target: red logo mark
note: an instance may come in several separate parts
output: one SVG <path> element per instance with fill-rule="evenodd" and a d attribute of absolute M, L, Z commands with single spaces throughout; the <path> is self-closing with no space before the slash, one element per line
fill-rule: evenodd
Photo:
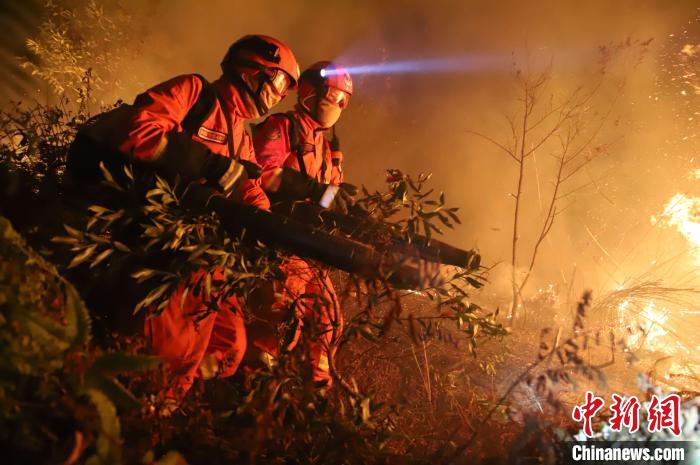
<path fill-rule="evenodd" d="M 670 394 L 660 400 L 657 395 L 653 395 L 651 401 L 648 411 L 648 430 L 650 433 L 660 431 L 663 429 L 668 429 L 676 436 L 680 436 L 680 409 L 681 399 L 678 394 Z"/>
<path fill-rule="evenodd" d="M 640 402 L 634 395 L 624 400 L 619 394 L 612 394 L 613 403 L 610 407 L 610 409 L 613 414 L 609 421 L 610 426 L 613 431 L 621 431 L 622 426 L 628 427 L 630 434 L 639 430 L 639 416 Z"/>
<path fill-rule="evenodd" d="M 594 395 L 591 391 L 586 391 L 586 400 L 584 404 L 575 406 L 572 413 L 572 419 L 577 422 L 583 421 L 583 431 L 586 436 L 590 438 L 593 438 L 592 419 L 603 407 L 606 402 L 601 398 Z"/>

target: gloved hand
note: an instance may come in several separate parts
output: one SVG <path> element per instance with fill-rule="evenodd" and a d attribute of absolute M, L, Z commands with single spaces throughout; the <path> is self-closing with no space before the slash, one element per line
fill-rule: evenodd
<path fill-rule="evenodd" d="M 342 183 L 339 185 L 339 189 L 335 199 L 335 206 L 340 209 L 344 213 L 348 213 L 349 209 L 355 204 L 355 197 L 358 192 L 358 188 L 350 183 Z"/>
<path fill-rule="evenodd" d="M 310 198 L 318 203 L 325 208 L 336 208 L 344 213 L 348 213 L 349 208 L 354 204 L 354 198 L 358 190 L 356 186 L 348 183 L 342 183 L 339 185 L 334 185 L 315 183 L 313 194 Z"/>
<path fill-rule="evenodd" d="M 238 161 L 218 155 L 212 154 L 203 176 L 206 180 L 220 188 L 225 193 L 233 190 L 235 186 L 244 181 L 248 178 L 246 169 L 244 165 Z"/>
<path fill-rule="evenodd" d="M 179 175 L 188 179 L 199 179 L 203 178 L 225 192 L 229 192 L 237 185 L 249 178 L 256 178 L 260 176 L 261 168 L 254 163 L 247 161 L 234 159 L 213 153 L 205 145 L 193 140 L 187 135 L 183 133 L 169 133 L 167 139 L 167 143 L 155 162 L 164 173 L 171 175 Z"/>
<path fill-rule="evenodd" d="M 248 179 L 257 179 L 261 176 L 262 172 L 262 168 L 257 164 L 247 160 L 238 160 L 244 167 L 246 171 Z"/>
<path fill-rule="evenodd" d="M 288 168 L 282 168 L 279 174 L 280 179 L 280 183 L 276 193 L 291 200 L 302 200 L 308 198 L 326 208 L 336 207 L 345 213 L 354 202 L 353 196 L 357 194 L 357 188 L 351 184 L 345 183 L 338 185 L 333 185 L 320 183 L 314 179 L 298 171 Z"/>

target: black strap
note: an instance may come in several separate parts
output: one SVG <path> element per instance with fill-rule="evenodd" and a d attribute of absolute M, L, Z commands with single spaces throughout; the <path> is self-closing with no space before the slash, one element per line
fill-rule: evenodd
<path fill-rule="evenodd" d="M 228 135 L 227 140 L 229 152 L 229 156 L 235 160 L 240 160 L 241 152 L 244 145 L 244 140 L 247 133 L 245 129 L 242 130 L 241 139 L 240 143 L 237 150 L 235 150 L 234 143 L 234 134 L 230 117 L 231 117 L 231 113 L 226 111 L 226 107 L 224 102 L 219 93 L 215 91 L 215 96 L 219 103 L 224 115 L 224 119 L 226 123 Z"/>
<path fill-rule="evenodd" d="M 308 172 L 306 168 L 303 155 L 304 155 L 304 144 L 301 143 L 299 133 L 299 125 L 296 119 L 288 113 L 280 113 L 279 116 L 283 116 L 289 120 L 289 132 L 290 148 L 296 155 L 301 172 L 308 176 Z"/>
<path fill-rule="evenodd" d="M 216 108 L 217 93 L 215 89 L 202 75 L 194 74 L 202 82 L 202 89 L 195 103 L 190 109 L 181 123 L 182 128 L 191 135 L 196 135 L 202 124 L 206 121 Z"/>

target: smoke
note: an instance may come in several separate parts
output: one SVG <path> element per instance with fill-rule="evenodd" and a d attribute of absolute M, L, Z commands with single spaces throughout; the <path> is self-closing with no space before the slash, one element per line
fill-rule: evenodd
<path fill-rule="evenodd" d="M 580 85 L 589 86 L 599 77 L 601 46 L 653 39 L 643 60 L 618 63 L 606 72 L 625 86 L 602 88 L 592 112 L 605 112 L 614 101 L 615 105 L 602 136 L 611 143 L 610 154 L 581 175 L 596 182 L 574 196 L 556 220 L 549 237 L 543 244 L 531 290 L 555 281 L 568 287 L 574 275 L 578 286 L 606 289 L 683 247 L 649 225 L 649 216 L 656 214 L 676 191 L 689 185 L 685 174 L 699 167 L 700 149 L 697 136 L 698 94 L 681 94 L 675 64 L 685 43 L 699 44 L 696 0 L 680 1 L 648 0 L 633 2 L 539 0 L 535 1 L 373 1 L 235 2 L 220 0 L 200 2 L 194 0 L 141 2 L 128 0 L 122 3 L 134 17 L 134 46 L 142 50 L 132 65 L 138 76 L 117 76 L 122 82 L 132 77 L 141 83 L 126 89 L 121 97 L 128 101 L 145 87 L 182 73 L 199 72 L 212 79 L 218 77 L 218 64 L 231 41 L 247 33 L 264 33 L 283 39 L 293 48 L 302 66 L 321 60 L 334 60 L 354 73 L 355 93 L 337 128 L 345 155 L 346 180 L 373 188 L 382 186 L 385 168 L 395 167 L 411 173 L 433 172 L 437 189 L 446 191 L 448 202 L 461 208 L 462 225 L 447 233 L 446 239 L 463 247 L 479 247 L 488 263 L 505 272 L 510 256 L 516 166 L 497 147 L 468 133 L 474 130 L 500 139 L 509 137 L 510 129 L 503 115 L 518 111 L 520 94 L 513 78 L 516 69 L 535 72 L 551 67 L 554 77 L 553 97 L 560 97 Z M 551 189 L 547 175 L 552 157 L 543 149 L 527 167 L 526 202 L 520 234 L 524 262 L 541 222 L 541 201 Z M 278 109 L 285 110 L 294 103 L 290 97 Z M 502 279 L 503 290 L 510 289 L 506 278 Z"/>

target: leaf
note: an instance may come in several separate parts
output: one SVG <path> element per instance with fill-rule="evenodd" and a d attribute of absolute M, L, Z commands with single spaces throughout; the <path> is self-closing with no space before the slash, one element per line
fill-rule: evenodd
<path fill-rule="evenodd" d="M 122 187 L 118 185 L 109 171 L 106 167 L 103 161 L 100 161 L 100 162 L 99 166 L 103 176 L 105 179 L 108 185 L 120 191 L 123 191 Z"/>
<path fill-rule="evenodd" d="M 212 291 L 212 284 L 211 273 L 207 273 L 205 277 L 205 289 L 206 295 L 207 297 L 211 297 Z"/>
<path fill-rule="evenodd" d="M 161 297 L 170 286 L 170 284 L 166 283 L 153 290 L 140 302 L 136 306 L 133 313 L 136 313 L 143 308 L 147 307 L 153 303 L 157 299 Z"/>
<path fill-rule="evenodd" d="M 182 293 L 180 300 L 180 309 L 182 309 L 184 308 L 186 299 L 189 294 L 190 288 L 188 287 L 186 287 Z"/>
<path fill-rule="evenodd" d="M 66 299 L 65 308 L 65 317 L 67 322 L 65 330 L 65 334 L 71 342 L 71 349 L 77 349 L 83 347 L 89 340 L 91 336 L 91 319 L 87 308 L 75 288 L 69 282 L 64 286 Z"/>
<path fill-rule="evenodd" d="M 135 279 L 139 282 L 142 282 L 152 277 L 156 274 L 156 270 L 151 269 L 147 268 L 145 268 L 131 274 L 131 277 Z"/>
<path fill-rule="evenodd" d="M 124 165 L 124 167 L 123 169 L 126 176 L 133 182 L 134 182 L 134 177 L 133 173 L 131 169 L 128 165 Z"/>
<path fill-rule="evenodd" d="M 78 238 L 82 237 L 82 233 L 76 229 L 64 224 L 64 228 L 69 235 L 74 237 Z"/>
<path fill-rule="evenodd" d="M 121 242 L 117 241 L 114 241 L 113 244 L 114 248 L 118 250 L 119 251 L 127 253 L 132 251 L 131 250 L 128 246 L 127 246 Z"/>
<path fill-rule="evenodd" d="M 86 230 L 90 230 L 97 222 L 99 219 L 99 217 L 95 216 L 96 217 L 91 217 L 88 221 L 86 225 Z"/>
<path fill-rule="evenodd" d="M 427 231 L 431 229 L 436 231 L 437 233 L 441 235 L 444 234 L 443 230 L 436 225 L 432 223 L 425 221 L 424 224 L 424 226 L 426 230 Z"/>
<path fill-rule="evenodd" d="M 92 205 L 88 207 L 89 211 L 94 213 L 98 216 L 99 216 L 103 213 L 111 211 L 106 208 L 98 205 Z"/>
<path fill-rule="evenodd" d="M 76 267 L 85 262 L 89 257 L 93 255 L 97 247 L 97 244 L 94 244 L 84 249 L 81 253 L 75 256 L 68 266 L 69 269 Z"/>
<path fill-rule="evenodd" d="M 90 400 L 97 410 L 100 420 L 100 433 L 97 439 L 97 453 L 102 462 L 108 464 L 116 464 L 121 463 L 121 428 L 114 404 L 109 399 L 102 391 L 95 389 L 87 389 L 86 393 Z"/>
<path fill-rule="evenodd" d="M 444 225 L 451 229 L 453 228 L 453 226 L 450 222 L 448 218 L 444 215 L 439 213 L 438 218 L 443 224 Z"/>
<path fill-rule="evenodd" d="M 114 249 L 106 249 L 97 256 L 90 265 L 90 269 L 96 266 L 108 257 L 114 252 Z"/>
<path fill-rule="evenodd" d="M 70 244 L 78 244 L 79 240 L 78 239 L 74 237 L 64 236 L 56 236 L 51 238 L 51 242 L 55 243 Z"/>
<path fill-rule="evenodd" d="M 460 218 L 450 209 L 445 210 L 445 211 L 455 223 L 460 224 L 462 224 Z"/>
<path fill-rule="evenodd" d="M 50 319 L 41 315 L 37 312 L 23 312 L 18 310 L 14 311 L 10 314 L 11 319 L 23 324 L 25 330 L 29 336 L 42 346 L 44 351 L 48 354 L 59 355 L 70 347 L 70 341 L 67 340 L 64 327 Z"/>

